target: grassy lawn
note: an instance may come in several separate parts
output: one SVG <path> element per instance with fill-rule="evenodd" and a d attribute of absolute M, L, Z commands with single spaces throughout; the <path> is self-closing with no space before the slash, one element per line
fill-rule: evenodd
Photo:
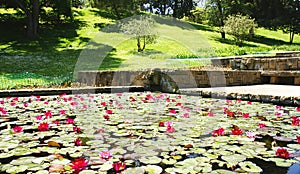
<path fill-rule="evenodd" d="M 261 28 L 257 29 L 256 36 L 245 42 L 243 47 L 234 46 L 231 36 L 227 35 L 227 40 L 220 39 L 220 35 L 215 28 L 204 25 L 194 24 L 188 24 L 181 22 L 174 22 L 168 19 L 156 18 L 158 22 L 156 29 L 159 38 L 155 44 L 147 45 L 146 50 L 142 53 L 137 53 L 136 42 L 128 37 L 118 33 L 106 30 L 115 23 L 115 18 L 106 12 L 95 9 L 74 9 L 74 21 L 69 21 L 55 25 L 42 21 L 40 29 L 40 39 L 36 41 L 29 41 L 24 38 L 24 21 L 16 11 L 10 10 L 0 9 L 1 19 L 8 19 L 0 21 L 0 31 L 1 35 L 0 42 L 0 89 L 12 89 L 27 87 L 48 87 L 62 85 L 69 85 L 77 71 L 81 70 L 114 69 L 132 69 L 161 68 L 177 68 L 189 66 L 201 66 L 209 63 L 209 59 L 203 59 L 197 61 L 186 58 L 201 58 L 250 54 L 266 53 L 283 50 L 299 50 L 300 43 L 300 39 L 299 35 L 295 36 L 295 40 L 293 45 L 288 44 L 288 34 L 285 34 L 280 31 L 272 31 Z"/>

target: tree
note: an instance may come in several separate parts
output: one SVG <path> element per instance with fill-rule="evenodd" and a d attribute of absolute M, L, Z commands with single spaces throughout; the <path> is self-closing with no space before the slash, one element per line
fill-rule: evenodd
<path fill-rule="evenodd" d="M 226 20 L 225 22 L 224 29 L 227 33 L 232 35 L 234 38 L 236 44 L 240 46 L 241 46 L 244 40 L 253 33 L 252 33 L 257 26 L 254 19 L 252 19 L 248 16 L 236 15 L 231 16 L 231 14 Z"/>
<path fill-rule="evenodd" d="M 16 7 L 21 9 L 25 14 L 27 18 L 27 23 L 26 27 L 27 31 L 27 37 L 30 39 L 34 39 L 38 38 L 39 19 L 40 7 L 40 0 L 13 0 L 15 1 L 17 5 Z"/>
<path fill-rule="evenodd" d="M 206 5 L 207 16 L 210 25 L 216 26 L 220 28 L 220 30 L 221 36 L 224 40 L 226 36 L 225 33 L 224 28 L 223 28 L 225 23 L 224 22 L 226 18 L 230 15 L 240 14 L 245 15 L 251 15 L 253 6 L 251 0 L 207 0 L 205 7 Z"/>
<path fill-rule="evenodd" d="M 157 37 L 158 36 L 154 33 L 153 29 L 155 26 L 155 22 L 153 18 L 148 16 L 139 16 L 138 18 L 129 20 L 125 23 L 121 24 L 121 31 L 125 34 L 133 36 L 133 39 L 136 39 L 137 43 L 138 52 L 141 52 L 145 50 L 146 44 L 154 43 Z"/>
<path fill-rule="evenodd" d="M 281 26 L 282 30 L 285 32 L 289 33 L 290 39 L 289 38 L 289 43 L 292 44 L 294 39 L 294 35 L 300 33 L 300 0 L 282 0 L 282 2 L 284 9 L 282 16 L 284 18 L 284 22 Z"/>

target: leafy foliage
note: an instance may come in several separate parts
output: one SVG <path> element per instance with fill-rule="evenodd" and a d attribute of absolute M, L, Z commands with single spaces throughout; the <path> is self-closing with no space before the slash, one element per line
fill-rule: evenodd
<path fill-rule="evenodd" d="M 256 28 L 257 26 L 257 25 L 254 20 L 254 19 L 249 18 L 249 16 L 235 15 L 231 16 L 231 15 L 226 19 L 224 28 L 226 32 L 234 36 L 235 43 L 238 45 L 241 45 L 246 38 L 252 34 L 253 34 L 255 26 Z"/>
<path fill-rule="evenodd" d="M 153 29 L 155 25 L 155 23 L 154 19 L 149 16 L 139 16 L 138 18 L 134 19 L 132 19 L 126 23 L 122 24 L 121 26 L 121 30 L 126 34 L 133 36 L 133 38 L 137 40 L 137 42 L 138 52 L 142 52 L 145 49 L 146 45 L 147 44 L 154 43 L 157 37 L 154 32 Z"/>

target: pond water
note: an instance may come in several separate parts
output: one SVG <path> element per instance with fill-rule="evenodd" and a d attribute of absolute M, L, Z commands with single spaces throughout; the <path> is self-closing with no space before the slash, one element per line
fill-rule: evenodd
<path fill-rule="evenodd" d="M 136 173 L 276 173 L 294 173 L 299 171 L 300 149 L 300 134 L 299 125 L 300 107 L 277 106 L 268 104 L 236 100 L 227 100 L 203 98 L 199 96 L 192 96 L 147 92 L 139 93 L 61 95 L 46 97 L 41 96 L 5 98 L 0 99 L 0 173 Z"/>

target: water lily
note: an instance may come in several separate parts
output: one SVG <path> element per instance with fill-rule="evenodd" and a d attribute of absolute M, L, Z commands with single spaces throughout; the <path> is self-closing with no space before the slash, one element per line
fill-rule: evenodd
<path fill-rule="evenodd" d="M 297 106 L 296 111 L 300 112 L 300 107 L 298 107 Z"/>
<path fill-rule="evenodd" d="M 29 104 L 28 103 L 24 103 L 23 105 L 24 107 L 28 107 Z"/>
<path fill-rule="evenodd" d="M 210 117 L 214 116 L 214 113 L 210 111 L 209 113 L 208 111 L 208 116 L 210 116 Z"/>
<path fill-rule="evenodd" d="M 62 115 L 66 115 L 66 110 L 59 110 L 59 114 Z"/>
<path fill-rule="evenodd" d="M 166 132 L 168 133 L 172 133 L 175 132 L 175 128 L 171 126 L 167 126 Z"/>
<path fill-rule="evenodd" d="M 232 131 L 232 135 L 242 135 L 243 133 L 243 131 L 242 130 L 238 128 L 233 128 L 235 129 L 232 129 L 231 133 Z"/>
<path fill-rule="evenodd" d="M 248 105 L 252 105 L 252 102 L 250 101 L 247 102 Z"/>
<path fill-rule="evenodd" d="M 53 123 L 57 125 L 61 124 L 60 123 L 60 120 L 57 119 L 52 122 Z"/>
<path fill-rule="evenodd" d="M 189 118 L 190 114 L 188 113 L 184 113 L 183 117 L 185 118 Z"/>
<path fill-rule="evenodd" d="M 106 150 L 99 153 L 100 158 L 104 159 L 108 159 L 112 157 L 112 153 L 108 150 Z"/>
<path fill-rule="evenodd" d="M 250 114 L 248 113 L 244 113 L 243 116 L 243 118 L 249 118 Z"/>
<path fill-rule="evenodd" d="M 74 120 L 75 119 L 69 118 L 65 121 L 67 125 L 68 124 L 74 124 L 75 123 Z"/>
<path fill-rule="evenodd" d="M 51 111 L 47 111 L 45 114 L 46 119 L 51 118 L 53 117 L 51 116 L 53 116 Z"/>
<path fill-rule="evenodd" d="M 170 127 L 174 124 L 173 123 L 172 121 L 168 121 L 164 124 L 168 127 Z"/>
<path fill-rule="evenodd" d="M 276 152 L 276 156 L 280 158 L 288 159 L 290 157 L 290 153 L 286 150 L 288 149 L 282 148 L 278 148 Z"/>
<path fill-rule="evenodd" d="M 105 115 L 102 117 L 108 121 L 109 121 L 110 117 L 110 116 L 106 114 L 107 115 Z"/>
<path fill-rule="evenodd" d="M 15 133 L 18 133 L 23 132 L 23 128 L 20 126 L 15 126 L 13 129 L 14 134 Z"/>
<path fill-rule="evenodd" d="M 115 171 L 118 172 L 126 169 L 126 165 L 125 162 L 122 162 L 120 161 L 112 164 Z"/>
<path fill-rule="evenodd" d="M 81 129 L 80 127 L 76 126 L 75 127 L 74 125 L 73 130 L 75 133 L 80 133 Z"/>
<path fill-rule="evenodd" d="M 245 132 L 247 137 L 250 138 L 256 138 L 256 133 L 255 132 L 251 132 L 247 131 L 248 132 Z"/>
<path fill-rule="evenodd" d="M 38 129 L 40 131 L 48 131 L 49 129 L 49 124 L 47 122 L 43 122 L 39 124 Z"/>
<path fill-rule="evenodd" d="M 43 118 L 43 116 L 39 115 L 40 116 L 36 116 L 36 120 L 42 120 Z"/>
<path fill-rule="evenodd" d="M 226 133 L 225 132 L 224 128 L 221 128 L 217 129 L 213 131 L 212 130 L 212 135 L 215 136 L 222 136 Z"/>
<path fill-rule="evenodd" d="M 106 114 L 113 114 L 113 111 L 111 110 L 106 110 Z"/>
<path fill-rule="evenodd" d="M 276 106 L 276 110 L 282 110 L 282 106 L 280 106 L 276 105 L 275 108 Z"/>
<path fill-rule="evenodd" d="M 168 112 L 171 114 L 176 114 L 176 110 L 172 109 Z"/>
<path fill-rule="evenodd" d="M 71 166 L 74 171 L 75 169 L 75 173 L 79 173 L 79 171 L 86 169 L 87 164 L 88 166 L 89 161 L 84 158 L 78 158 L 74 159 L 70 165 Z"/>
<path fill-rule="evenodd" d="M 227 114 L 227 116 L 232 117 L 236 116 L 235 115 L 235 113 L 230 111 L 228 111 Z"/>
<path fill-rule="evenodd" d="M 259 128 L 264 128 L 266 125 L 263 123 L 259 123 Z"/>
<path fill-rule="evenodd" d="M 300 136 L 296 136 L 298 143 L 299 145 L 300 143 Z"/>
<path fill-rule="evenodd" d="M 83 143 L 81 139 L 79 138 L 78 137 L 75 141 L 75 145 L 78 146 L 82 146 Z"/>
<path fill-rule="evenodd" d="M 105 107 L 106 106 L 106 102 L 101 102 L 100 105 Z"/>
<path fill-rule="evenodd" d="M 164 122 L 159 122 L 159 127 L 164 127 L 165 126 Z"/>
<path fill-rule="evenodd" d="M 300 121 L 298 117 L 294 116 L 290 117 L 292 118 L 292 122 L 291 125 L 294 126 L 299 126 L 300 125 Z"/>

